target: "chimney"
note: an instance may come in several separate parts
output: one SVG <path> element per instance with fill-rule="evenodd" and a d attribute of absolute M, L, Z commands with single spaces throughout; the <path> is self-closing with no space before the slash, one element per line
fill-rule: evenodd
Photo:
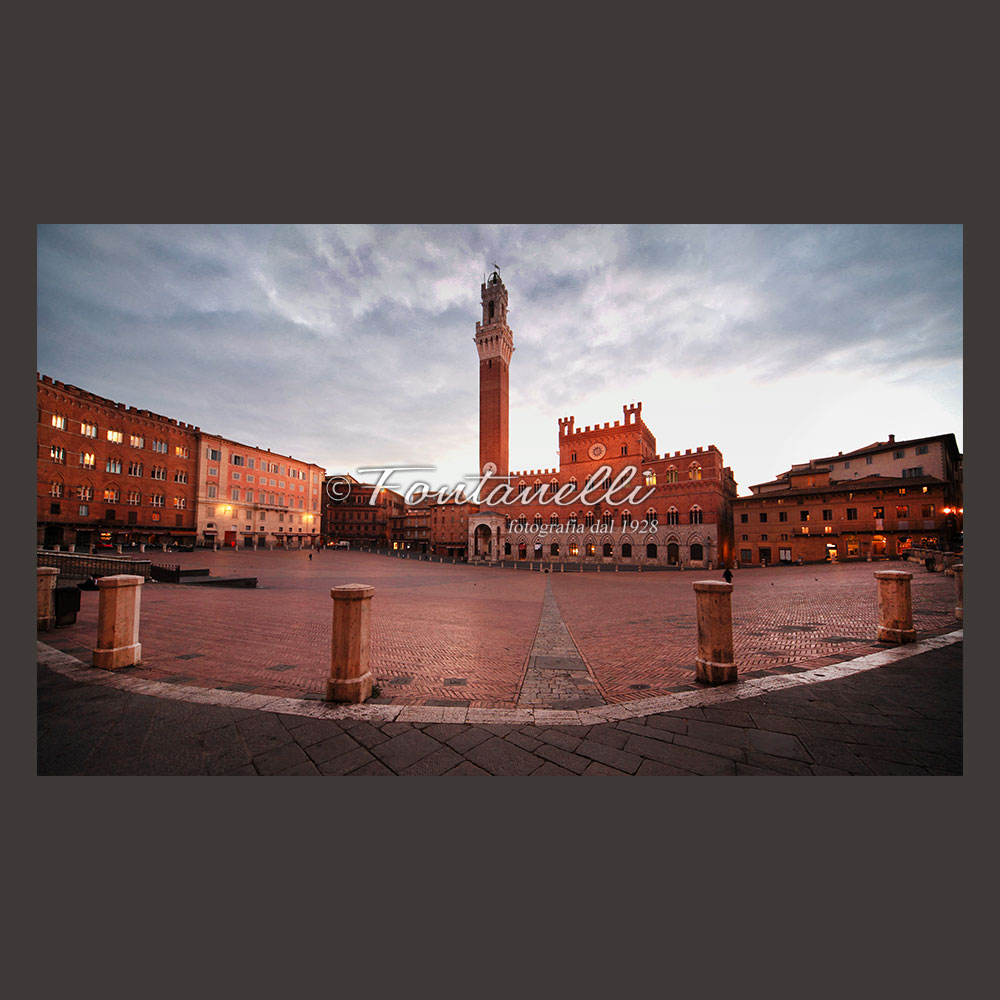
<path fill-rule="evenodd" d="M 888 439 L 889 443 L 894 443 L 895 439 L 895 438 L 894 434 L 889 434 Z"/>

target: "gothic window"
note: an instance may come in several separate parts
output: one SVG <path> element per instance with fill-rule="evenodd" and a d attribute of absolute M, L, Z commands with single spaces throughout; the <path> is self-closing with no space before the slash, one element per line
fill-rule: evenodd
<path fill-rule="evenodd" d="M 649 508 L 646 513 L 646 518 L 651 528 L 657 525 L 657 514 L 654 508 Z"/>
<path fill-rule="evenodd" d="M 679 522 L 679 513 L 676 507 L 673 506 L 667 511 L 666 522 L 669 525 L 677 525 Z"/>
<path fill-rule="evenodd" d="M 695 524 L 699 524 L 703 523 L 703 511 L 696 505 L 690 510 L 690 523 Z"/>
<path fill-rule="evenodd" d="M 702 477 L 702 471 L 700 466 L 696 463 L 692 463 L 690 467 L 689 476 L 691 480 L 700 480 Z"/>
<path fill-rule="evenodd" d="M 559 514 L 554 513 L 550 515 L 549 521 L 550 525 L 558 525 L 560 522 Z"/>
<path fill-rule="evenodd" d="M 621 519 L 621 524 L 622 528 L 627 528 L 631 521 L 631 512 L 627 510 L 622 512 Z"/>

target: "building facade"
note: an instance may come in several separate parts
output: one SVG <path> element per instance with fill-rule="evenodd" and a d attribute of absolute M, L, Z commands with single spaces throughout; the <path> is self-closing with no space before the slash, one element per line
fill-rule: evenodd
<path fill-rule="evenodd" d="M 392 551 L 410 551 L 423 554 L 431 552 L 431 510 L 427 507 L 407 507 L 402 514 L 392 515 L 389 519 L 389 529 Z"/>
<path fill-rule="evenodd" d="M 945 551 L 959 542 L 964 509 L 962 495 L 962 457 L 953 434 L 896 442 L 894 435 L 866 447 L 796 465 L 769 482 L 751 486 L 752 496 L 738 498 L 734 504 L 736 557 L 740 566 L 855 560 L 904 559 L 912 549 Z"/>
<path fill-rule="evenodd" d="M 198 449 L 197 539 L 199 545 L 208 547 L 285 549 L 314 548 L 320 545 L 323 509 L 322 501 L 325 470 L 318 465 L 243 444 L 216 435 L 200 434 Z"/>
<path fill-rule="evenodd" d="M 469 558 L 477 561 L 516 560 L 641 566 L 711 568 L 733 559 L 732 505 L 737 486 L 716 445 L 658 454 L 655 437 L 642 419 L 642 402 L 623 406 L 623 419 L 578 428 L 573 415 L 558 420 L 559 468 L 508 472 L 509 367 L 514 345 L 507 319 L 508 295 L 496 270 L 481 287 L 483 319 L 475 325 L 480 371 L 480 469 L 487 478 L 479 494 L 479 507 L 468 519 L 466 544 Z"/>
<path fill-rule="evenodd" d="M 390 519 L 403 515 L 405 508 L 404 498 L 392 489 L 380 488 L 372 504 L 372 497 L 376 490 L 375 484 L 363 483 L 348 475 L 328 476 L 324 490 L 323 535 L 327 545 L 347 541 L 353 546 L 358 545 L 386 548 L 391 547 L 392 535 L 390 528 Z"/>
<path fill-rule="evenodd" d="M 195 541 L 199 427 L 102 397 L 39 374 L 37 380 L 37 541 L 40 546 L 86 551 L 168 545 L 191 545 Z"/>

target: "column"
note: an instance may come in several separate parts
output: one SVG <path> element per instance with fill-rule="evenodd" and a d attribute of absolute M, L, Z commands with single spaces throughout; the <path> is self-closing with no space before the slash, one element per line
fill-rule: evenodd
<path fill-rule="evenodd" d="M 142 648 L 139 642 L 140 594 L 144 580 L 142 576 L 124 574 L 102 577 L 96 581 L 99 589 L 98 632 L 97 646 L 93 649 L 93 666 L 113 670 L 139 663 Z"/>
<path fill-rule="evenodd" d="M 37 630 L 48 631 L 54 627 L 55 623 L 54 594 L 58 576 L 58 569 L 51 567 L 37 567 Z"/>
<path fill-rule="evenodd" d="M 721 581 L 698 581 L 693 584 L 696 598 L 698 634 L 698 655 L 696 659 L 696 681 L 713 685 L 737 681 L 737 668 L 734 658 L 731 605 L 732 584 Z"/>
<path fill-rule="evenodd" d="M 912 574 L 904 571 L 881 571 L 874 574 L 878 582 L 878 631 L 877 636 L 880 641 L 903 643 L 916 641 L 916 633 L 912 623 L 911 584 Z"/>
<path fill-rule="evenodd" d="M 332 588 L 333 613 L 330 674 L 326 687 L 326 700 L 361 703 L 372 695 L 373 677 L 369 668 L 371 613 L 371 600 L 375 592 L 374 587 L 363 584 L 349 584 Z"/>

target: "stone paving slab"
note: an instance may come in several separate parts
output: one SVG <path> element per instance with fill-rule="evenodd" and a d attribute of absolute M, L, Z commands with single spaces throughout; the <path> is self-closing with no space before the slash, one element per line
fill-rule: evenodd
<path fill-rule="evenodd" d="M 961 775 L 963 770 L 962 717 L 962 633 L 957 633 L 847 662 L 852 670 L 827 673 L 826 669 L 795 675 L 794 684 L 733 686 L 707 691 L 699 704 L 691 697 L 671 711 L 569 724 L 555 711 L 486 713 L 487 719 L 460 722 L 400 721 L 394 716 L 361 712 L 365 706 L 327 707 L 325 716 L 289 712 L 287 701 L 264 700 L 264 708 L 248 709 L 246 697 L 218 691 L 219 703 L 183 701 L 184 685 L 161 684 L 156 693 L 117 674 L 95 676 L 95 669 L 39 643 L 38 688 L 38 775 L 70 775 L 385 776 L 478 775 L 560 776 Z M 317 707 L 302 700 L 303 710 Z"/>

